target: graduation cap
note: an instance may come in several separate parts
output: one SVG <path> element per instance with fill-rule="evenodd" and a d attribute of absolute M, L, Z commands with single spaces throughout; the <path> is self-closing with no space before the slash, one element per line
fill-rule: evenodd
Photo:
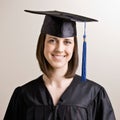
<path fill-rule="evenodd" d="M 27 12 L 40 15 L 46 15 L 44 21 L 41 31 L 41 33 L 48 34 L 59 37 L 64 37 L 62 38 L 68 37 L 72 37 L 77 36 L 76 23 L 77 22 L 84 22 L 84 26 L 83 45 L 82 62 L 82 80 L 85 81 L 86 79 L 86 48 L 87 50 L 86 45 L 86 40 L 85 42 L 86 36 L 86 22 L 97 22 L 97 20 L 90 18 L 82 16 L 69 13 L 58 11 L 38 11 L 24 10 Z"/>

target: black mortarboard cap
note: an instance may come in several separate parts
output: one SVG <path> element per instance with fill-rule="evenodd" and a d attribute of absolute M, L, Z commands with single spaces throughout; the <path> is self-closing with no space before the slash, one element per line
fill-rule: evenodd
<path fill-rule="evenodd" d="M 42 15 L 46 15 L 44 21 L 41 31 L 41 33 L 43 33 L 53 35 L 59 37 L 68 37 L 75 36 L 77 35 L 76 28 L 76 24 L 77 20 L 79 22 L 88 22 L 97 21 L 97 20 L 86 17 L 81 16 L 72 14 L 70 13 L 63 12 L 57 11 L 34 11 L 26 10 L 24 11 L 28 12 L 41 15 L 42 13 Z"/>
<path fill-rule="evenodd" d="M 24 10 L 27 12 L 40 15 L 46 15 L 44 21 L 41 31 L 41 33 L 48 34 L 59 37 L 70 37 L 77 36 L 76 23 L 77 22 L 83 22 L 85 23 L 84 26 L 84 32 L 83 39 L 84 37 L 83 49 L 82 66 L 82 80 L 86 80 L 86 40 L 85 42 L 86 35 L 86 22 L 97 22 L 97 20 L 90 18 L 78 15 L 77 15 L 70 13 L 63 12 L 59 11 L 38 11 Z"/>

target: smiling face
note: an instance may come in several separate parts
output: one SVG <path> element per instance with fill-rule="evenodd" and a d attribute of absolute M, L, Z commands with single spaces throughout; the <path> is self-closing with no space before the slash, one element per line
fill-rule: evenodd
<path fill-rule="evenodd" d="M 72 37 L 62 38 L 50 35 L 47 34 L 45 39 L 44 50 L 44 55 L 49 64 L 51 65 L 53 69 L 56 69 L 65 67 L 67 69 L 68 67 L 68 63 L 72 57 L 74 49 L 74 37 Z"/>

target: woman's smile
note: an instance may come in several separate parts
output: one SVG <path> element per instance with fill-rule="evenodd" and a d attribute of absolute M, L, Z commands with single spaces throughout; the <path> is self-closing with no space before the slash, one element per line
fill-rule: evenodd
<path fill-rule="evenodd" d="M 67 55 L 62 55 L 52 54 L 53 58 L 54 59 L 59 61 L 63 60 L 66 56 Z"/>

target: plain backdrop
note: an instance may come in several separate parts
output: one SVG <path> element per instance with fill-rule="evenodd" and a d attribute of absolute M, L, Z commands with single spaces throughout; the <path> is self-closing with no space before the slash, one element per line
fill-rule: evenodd
<path fill-rule="evenodd" d="M 92 80 L 102 85 L 106 90 L 110 98 L 112 105 L 114 109 L 117 120 L 120 120 L 120 113 L 119 115 L 120 109 L 120 21 L 120 13 L 119 0 L 60 0 L 0 0 L 0 120 L 2 120 L 6 110 L 9 101 L 14 89 L 19 86 L 24 84 L 34 79 L 42 74 L 39 68 L 38 63 L 36 59 L 36 48 L 37 42 L 44 16 L 30 14 L 24 12 L 25 9 L 36 10 L 58 10 L 62 11 L 69 12 L 94 18 L 99 20 L 99 22 L 93 22 L 87 24 L 87 47 L 88 45 L 87 52 L 87 77 Z M 81 74 L 81 59 L 83 28 L 83 23 L 77 23 L 79 47 L 80 62 L 79 67 L 77 71 L 78 74 Z"/>

